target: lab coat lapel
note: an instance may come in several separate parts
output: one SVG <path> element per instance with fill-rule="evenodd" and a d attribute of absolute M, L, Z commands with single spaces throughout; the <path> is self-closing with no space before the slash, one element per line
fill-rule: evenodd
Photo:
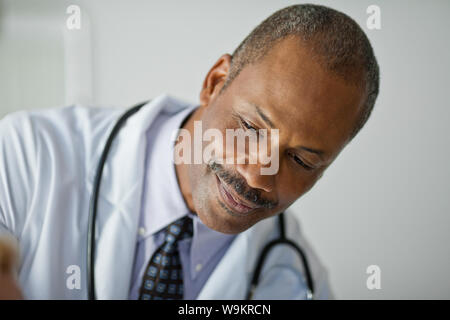
<path fill-rule="evenodd" d="M 144 172 L 146 144 L 146 131 L 156 116 L 163 108 L 169 111 L 175 111 L 183 107 L 181 102 L 163 94 L 141 108 L 135 115 L 129 118 L 118 134 L 111 148 L 103 174 L 99 201 L 96 236 L 97 242 L 95 274 L 96 278 L 96 291 L 98 299 L 127 299 L 130 286 L 141 206 Z M 94 173 L 98 164 L 95 163 Z"/>

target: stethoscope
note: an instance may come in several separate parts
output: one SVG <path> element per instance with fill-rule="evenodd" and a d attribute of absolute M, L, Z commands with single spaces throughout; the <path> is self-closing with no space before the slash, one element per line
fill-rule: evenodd
<path fill-rule="evenodd" d="M 102 175 L 109 151 L 113 141 L 121 127 L 128 118 L 134 114 L 143 106 L 149 102 L 143 102 L 129 109 L 118 119 L 111 132 L 102 151 L 95 176 L 94 185 L 90 200 L 88 223 L 87 244 L 87 276 L 88 300 L 96 300 L 94 267 L 95 255 L 95 230 L 97 211 L 98 200 L 100 189 Z M 264 262 L 269 252 L 277 245 L 281 244 L 290 246 L 297 252 L 302 262 L 307 284 L 307 294 L 306 298 L 309 300 L 313 299 L 314 291 L 314 285 L 307 258 L 301 247 L 292 241 L 286 238 L 284 218 L 284 213 L 280 213 L 278 217 L 279 227 L 279 237 L 265 245 L 258 259 L 246 298 L 248 301 L 252 298 L 258 284 Z"/>

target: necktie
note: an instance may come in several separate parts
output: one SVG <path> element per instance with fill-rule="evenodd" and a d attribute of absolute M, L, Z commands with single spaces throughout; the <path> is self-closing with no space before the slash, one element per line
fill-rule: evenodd
<path fill-rule="evenodd" d="M 165 238 L 163 243 L 154 253 L 150 259 L 143 277 L 143 280 L 140 291 L 139 299 L 144 300 L 156 300 L 183 299 L 183 281 L 182 268 L 177 247 L 178 241 L 188 237 L 192 237 L 193 231 L 192 219 L 187 216 L 185 216 L 168 225 L 165 230 Z"/>

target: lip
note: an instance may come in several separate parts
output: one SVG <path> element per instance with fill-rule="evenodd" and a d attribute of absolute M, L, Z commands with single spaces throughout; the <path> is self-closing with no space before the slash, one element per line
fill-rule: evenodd
<path fill-rule="evenodd" d="M 248 214 L 260 207 L 251 206 L 238 197 L 230 191 L 217 175 L 216 176 L 217 184 L 219 192 L 221 196 L 223 202 L 233 211 L 239 214 Z"/>

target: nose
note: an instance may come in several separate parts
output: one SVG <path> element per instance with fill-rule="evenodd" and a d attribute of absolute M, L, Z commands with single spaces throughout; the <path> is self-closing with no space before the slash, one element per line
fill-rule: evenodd
<path fill-rule="evenodd" d="M 261 175 L 261 165 L 257 164 L 237 164 L 236 169 L 240 175 L 244 177 L 247 183 L 251 188 L 256 189 L 260 189 L 268 193 L 273 192 L 275 185 L 275 175 Z"/>

